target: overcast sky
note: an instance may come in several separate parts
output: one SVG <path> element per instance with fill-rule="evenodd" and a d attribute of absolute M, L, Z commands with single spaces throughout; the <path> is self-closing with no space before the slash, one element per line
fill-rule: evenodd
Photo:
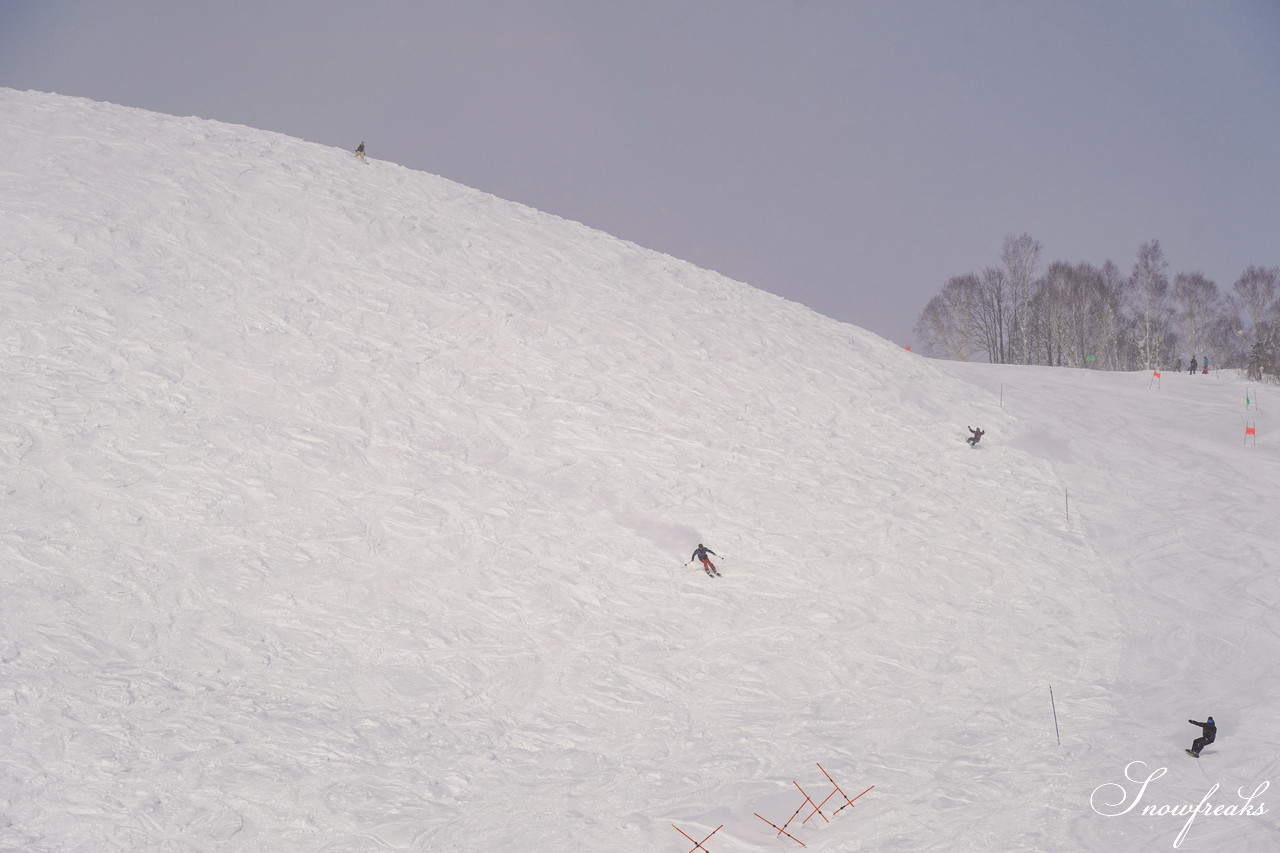
<path fill-rule="evenodd" d="M 1226 290 L 1249 264 L 1280 266 L 1280 3 L 1275 0 L 1074 0 L 523 0 L 273 0 L 0 0 L 0 86 L 80 96 L 182 116 L 192 115 L 265 129 L 348 149 L 365 140 L 370 156 L 428 172 L 577 221 L 728 275 L 908 345 L 920 310 L 949 278 L 995 264 L 1005 235 L 1027 232 L 1043 243 L 1045 261 L 1114 262 L 1129 271 L 1141 242 L 1159 238 L 1174 272 L 1200 270 Z"/>

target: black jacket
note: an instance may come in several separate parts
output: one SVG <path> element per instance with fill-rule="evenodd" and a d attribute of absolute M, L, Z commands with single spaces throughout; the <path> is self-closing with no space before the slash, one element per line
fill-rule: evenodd
<path fill-rule="evenodd" d="M 1202 727 L 1203 731 L 1203 735 L 1206 739 L 1206 743 L 1213 743 L 1216 738 L 1216 725 L 1214 721 L 1200 722 L 1192 720 L 1188 720 L 1189 723 Z"/>

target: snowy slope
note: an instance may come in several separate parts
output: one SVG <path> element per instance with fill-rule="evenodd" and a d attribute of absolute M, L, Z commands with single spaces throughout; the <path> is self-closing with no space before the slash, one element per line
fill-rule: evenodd
<path fill-rule="evenodd" d="M 1268 388 L 1250 412 L 1235 377 L 1151 377 L 935 363 L 779 298 L 578 225 L 408 169 L 253 129 L 0 89 L 0 235 L 0 458 L 4 471 L 0 518 L 0 849 L 35 851 L 688 851 L 674 824 L 718 853 L 798 848 L 755 816 L 783 823 L 803 800 L 794 783 L 826 797 L 819 761 L 850 795 L 876 787 L 833 820 L 790 824 L 811 850 L 1138 850 L 1171 847 L 1187 818 L 1098 813 L 1130 761 L 1169 769 L 1144 795 L 1150 803 L 1227 802 L 1277 775 L 1276 560 L 1280 460 L 1268 437 Z M 1198 817 L 1182 850 L 1274 850 L 1278 826 L 1269 814 Z M 1209 713 L 1223 734 L 1198 763 L 1181 754 Z M 719 581 L 683 564 L 700 540 L 721 554 Z M 962 444 L 966 423 L 989 430 L 978 451 Z M 1258 422 L 1258 446 L 1241 442 L 1245 419 Z"/>

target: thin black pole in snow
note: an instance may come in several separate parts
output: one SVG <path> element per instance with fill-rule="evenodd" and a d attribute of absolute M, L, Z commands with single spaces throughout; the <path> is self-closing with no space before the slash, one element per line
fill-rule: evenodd
<path fill-rule="evenodd" d="M 1051 684 L 1049 690 L 1051 698 L 1051 706 L 1053 710 L 1053 714 L 1055 725 L 1055 732 L 1057 739 L 1057 745 L 1061 745 L 1060 733 L 1056 713 L 1056 707 Z"/>
<path fill-rule="evenodd" d="M 1069 490 L 1064 489 L 1064 507 L 1066 519 L 1069 523 Z"/>

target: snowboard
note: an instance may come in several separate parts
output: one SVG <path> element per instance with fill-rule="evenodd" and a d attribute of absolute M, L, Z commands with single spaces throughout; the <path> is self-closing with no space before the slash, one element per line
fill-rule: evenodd
<path fill-rule="evenodd" d="M 1198 758 L 1199 756 L 1194 753 L 1189 749 L 1185 749 L 1184 751 L 1190 756 Z"/>

